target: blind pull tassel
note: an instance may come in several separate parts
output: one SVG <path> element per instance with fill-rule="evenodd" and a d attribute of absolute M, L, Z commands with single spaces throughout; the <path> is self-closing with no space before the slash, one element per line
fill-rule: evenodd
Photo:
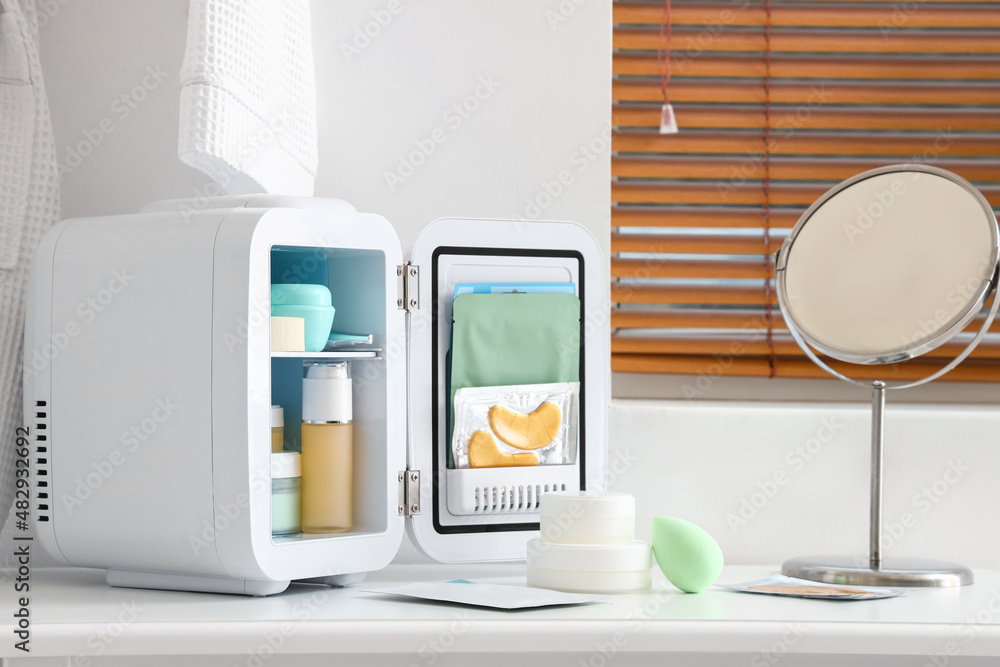
<path fill-rule="evenodd" d="M 659 132 L 661 134 L 677 134 L 679 130 L 676 121 L 674 111 L 672 106 L 669 102 L 662 105 Z"/>

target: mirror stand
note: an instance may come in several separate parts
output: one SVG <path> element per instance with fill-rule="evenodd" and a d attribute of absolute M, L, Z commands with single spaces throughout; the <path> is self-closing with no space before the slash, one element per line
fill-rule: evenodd
<path fill-rule="evenodd" d="M 881 538 L 882 522 L 882 495 L 884 418 L 886 382 L 875 380 L 872 384 L 870 522 L 868 557 L 860 556 L 834 556 L 800 557 L 787 560 L 782 566 L 782 573 L 792 577 L 834 584 L 871 586 L 932 587 L 963 586 L 973 583 L 973 574 L 966 566 L 942 561 L 907 558 L 883 558 Z"/>
<path fill-rule="evenodd" d="M 810 360 L 832 376 L 872 391 L 870 547 L 868 556 L 803 557 L 785 561 L 781 572 L 790 576 L 833 584 L 914 587 L 960 586 L 973 583 L 973 573 L 965 566 L 939 561 L 882 557 L 883 423 L 886 390 L 916 387 L 940 378 L 966 359 L 989 330 L 1000 306 L 996 292 L 1000 276 L 1000 230 L 991 203 L 969 182 L 940 168 L 914 164 L 879 167 L 850 178 L 822 195 L 800 218 L 775 257 L 774 269 L 778 300 L 788 332 Z M 989 309 L 980 328 L 960 352 L 937 371 L 918 379 L 893 382 L 857 380 L 831 366 L 832 361 L 856 365 L 884 365 L 907 361 L 934 350 L 966 330 L 987 305 Z M 878 212 L 878 222 L 862 242 L 848 231 L 852 220 Z M 978 286 L 961 299 L 944 298 L 953 285 Z M 886 192 L 900 192 L 892 201 L 886 199 Z"/>

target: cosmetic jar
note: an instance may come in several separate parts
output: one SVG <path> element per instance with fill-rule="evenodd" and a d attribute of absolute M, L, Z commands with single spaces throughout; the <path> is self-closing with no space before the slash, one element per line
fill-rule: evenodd
<path fill-rule="evenodd" d="M 326 345 L 330 334 L 335 313 L 329 288 L 323 285 L 309 284 L 271 284 L 271 317 L 304 318 L 304 342 L 305 350 L 311 352 L 322 351 Z"/>
<path fill-rule="evenodd" d="M 627 593 L 648 590 L 651 585 L 652 551 L 649 544 L 641 541 L 634 541 L 629 544 L 591 544 L 581 545 L 552 543 L 533 538 L 527 544 L 527 585 L 569 592 L 612 593 Z"/>
<path fill-rule="evenodd" d="M 547 492 L 540 497 L 540 531 L 542 539 L 550 543 L 565 544 L 631 544 L 635 539 L 635 500 L 633 496 L 622 493 L 600 494 L 585 492 Z"/>
<path fill-rule="evenodd" d="M 271 522 L 273 535 L 285 535 L 301 532 L 301 455 L 295 452 L 271 454 Z"/>
<path fill-rule="evenodd" d="M 540 537 L 529 541 L 526 548 L 527 585 L 569 592 L 610 593 L 628 593 L 647 590 L 651 585 L 652 550 L 649 544 L 635 540 L 635 500 L 632 495 L 619 493 L 601 494 L 587 491 L 547 492 L 540 497 Z"/>
<path fill-rule="evenodd" d="M 272 405 L 270 409 L 271 443 L 271 453 L 282 453 L 284 449 L 284 412 L 281 406 Z"/>

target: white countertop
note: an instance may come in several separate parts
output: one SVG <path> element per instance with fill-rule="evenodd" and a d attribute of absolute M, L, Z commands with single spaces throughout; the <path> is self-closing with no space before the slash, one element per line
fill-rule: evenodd
<path fill-rule="evenodd" d="M 715 588 L 693 596 L 678 592 L 655 570 L 653 590 L 647 594 L 616 596 L 592 604 L 509 612 L 418 601 L 364 592 L 360 588 L 418 581 L 442 581 L 461 577 L 474 581 L 524 585 L 524 564 L 499 565 L 396 565 L 371 574 L 362 585 L 340 590 L 294 583 L 284 593 L 266 598 L 111 588 L 104 583 L 104 571 L 71 568 L 41 569 L 31 572 L 31 656 L 117 656 L 188 655 L 243 656 L 275 644 L 283 657 L 312 654 L 394 654 L 412 656 L 446 651 L 450 654 L 552 653 L 591 655 L 613 648 L 619 659 L 630 654 L 758 654 L 768 666 L 785 654 L 927 656 L 941 654 L 1000 657 L 1000 572 L 977 570 L 975 585 L 951 589 L 908 589 L 899 597 L 873 601 L 839 602 L 794 599 L 737 593 Z M 13 648 L 13 583 L 8 575 L 0 602 L 0 657 L 25 657 Z M 719 580 L 728 584 L 775 574 L 777 567 L 728 566 Z"/>

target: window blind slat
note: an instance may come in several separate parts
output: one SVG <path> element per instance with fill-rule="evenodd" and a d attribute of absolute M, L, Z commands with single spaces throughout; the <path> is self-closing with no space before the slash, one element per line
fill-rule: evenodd
<path fill-rule="evenodd" d="M 748 333 L 738 333 L 707 335 L 667 336 L 659 337 L 625 336 L 616 338 L 612 343 L 612 353 L 720 355 L 730 353 L 737 349 L 743 354 L 768 355 L 769 347 L 763 331 Z M 772 336 L 776 354 L 787 356 L 796 356 L 802 352 L 788 332 L 777 332 Z M 986 338 L 978 345 L 969 357 L 980 359 L 1000 359 L 1000 339 Z M 930 358 L 946 359 L 961 352 L 969 342 L 966 335 L 962 340 L 948 342 L 935 350 Z"/>
<path fill-rule="evenodd" d="M 735 182 L 704 185 L 687 182 L 651 184 L 616 183 L 612 185 L 612 199 L 619 203 L 671 203 L 694 204 L 765 204 L 765 193 L 760 184 Z M 820 185 L 772 183 L 769 189 L 769 200 L 772 205 L 810 205 L 828 190 L 828 186 Z M 980 191 L 993 206 L 1000 207 L 1000 186 L 980 186 Z M 740 173 L 741 179 L 746 177 Z"/>
<path fill-rule="evenodd" d="M 767 303 L 763 289 L 756 286 L 742 286 L 732 285 L 723 287 L 687 284 L 676 286 L 637 285 L 617 283 L 612 286 L 611 299 L 618 303 L 665 304 L 700 304 L 708 302 L 723 305 L 763 305 Z M 771 305 L 778 306 L 777 294 L 771 290 Z M 763 274 L 763 262 L 761 271 Z"/>
<path fill-rule="evenodd" d="M 992 83 L 964 83 L 960 84 L 932 82 L 883 84 L 871 82 L 851 84 L 821 82 L 817 83 L 776 82 L 771 85 L 771 103 L 805 104 L 820 107 L 830 104 L 888 104 L 913 105 L 932 104 L 993 105 L 1000 104 L 1000 89 Z M 756 83 L 679 80 L 671 85 L 671 99 L 678 102 L 764 103 L 765 98 L 763 87 Z M 659 81 L 616 81 L 612 86 L 612 95 L 618 101 L 662 101 L 662 90 Z"/>
<path fill-rule="evenodd" d="M 672 373 L 688 375 L 707 375 L 713 377 L 723 375 L 769 377 L 770 367 L 767 357 L 727 355 L 712 356 L 696 355 L 680 355 L 674 356 L 631 354 L 612 354 L 612 370 L 617 372 Z M 889 367 L 875 366 L 848 365 L 837 362 L 830 363 L 833 368 L 860 380 L 916 380 L 931 374 L 943 365 L 938 361 L 918 359 Z M 1000 375 L 1000 361 L 988 360 L 978 360 L 974 363 L 963 363 L 946 376 L 950 381 L 995 381 Z M 788 378 L 831 378 L 828 374 L 808 359 L 793 357 L 778 357 L 775 367 L 775 377 Z"/>
<path fill-rule="evenodd" d="M 612 159 L 612 175 L 621 178 L 678 178 L 723 179 L 732 178 L 734 174 L 747 179 L 761 179 L 764 175 L 764 168 L 760 161 L 726 157 L 696 157 L 679 156 L 666 158 L 652 157 L 617 157 Z M 807 180 L 840 181 L 866 170 L 892 163 L 887 160 L 872 159 L 864 160 L 818 158 L 793 158 L 776 156 L 770 159 L 770 178 L 777 180 Z M 946 169 L 972 181 L 1000 181 L 1000 160 L 928 160 L 926 164 Z"/>
<path fill-rule="evenodd" d="M 1000 54 L 1000 40 L 985 31 L 950 31 L 931 33 L 910 33 L 903 30 L 894 31 L 828 30 L 781 29 L 771 35 L 771 52 L 889 53 Z M 763 51 L 766 45 L 763 31 L 721 30 L 711 36 L 710 51 Z M 659 30 L 640 28 L 616 28 L 613 37 L 616 49 L 656 51 L 660 47 Z M 674 52 L 697 54 L 707 51 L 704 27 L 675 27 L 672 32 Z"/>
<path fill-rule="evenodd" d="M 721 227 L 730 228 L 761 228 L 764 222 L 762 210 L 758 208 L 736 207 L 698 207 L 644 208 L 640 209 L 615 207 L 611 211 L 612 227 L 700 227 L 708 229 Z M 771 212 L 770 218 L 772 227 L 792 227 L 801 215 L 804 210 L 776 210 Z M 611 234 L 613 243 L 617 235 Z"/>
<path fill-rule="evenodd" d="M 964 108 L 909 108 L 903 107 L 887 108 L 810 108 L 808 113 L 798 113 L 798 109 L 788 109 L 778 106 L 772 109 L 770 124 L 771 129 L 787 129 L 790 125 L 799 130 L 823 129 L 870 130 L 933 130 L 948 128 L 955 131 L 970 130 L 1000 130 L 1000 114 L 994 109 L 983 110 Z M 677 122 L 681 128 L 764 128 L 764 115 L 763 105 L 702 105 L 690 103 L 679 103 L 674 105 Z M 612 121 L 615 126 L 658 127 L 660 120 L 660 105 L 615 104 L 612 111 Z"/>
<path fill-rule="evenodd" d="M 867 79 L 877 78 L 914 79 L 1000 79 L 1000 60 L 984 58 L 972 59 L 967 58 L 935 61 L 917 57 L 901 58 L 872 57 L 864 58 L 812 58 L 799 56 L 772 59 L 771 76 L 792 78 L 813 77 L 819 72 L 827 79 L 844 78 Z M 758 56 L 698 57 L 698 58 L 675 55 L 671 60 L 672 74 L 678 76 L 711 77 L 764 77 L 766 73 L 765 59 Z M 659 76 L 662 67 L 656 54 L 619 53 L 613 57 L 613 70 L 615 74 Z"/>
<path fill-rule="evenodd" d="M 761 254 L 763 247 L 762 236 L 754 235 L 716 234 L 709 236 L 695 233 L 662 235 L 611 233 L 612 252 L 619 253 L 637 252 L 655 254 L 660 253 L 735 254 Z M 788 230 L 774 230 L 773 237 L 780 243 Z"/>
<path fill-rule="evenodd" d="M 919 156 L 927 150 L 933 155 L 973 155 L 994 157 L 1000 153 L 1000 135 L 952 133 L 944 130 L 936 135 L 873 133 L 847 133 L 795 132 L 785 136 L 772 136 L 771 153 L 779 155 L 813 154 L 836 155 L 884 155 Z M 612 140 L 612 149 L 621 152 L 688 153 L 712 153 L 759 154 L 763 147 L 763 136 L 758 133 L 725 133 L 693 130 L 672 135 L 635 131 L 615 131 Z"/>
<path fill-rule="evenodd" d="M 767 327 L 764 309 L 748 309 L 730 308 L 722 309 L 692 308 L 688 306 L 680 306 L 672 309 L 664 310 L 621 308 L 612 309 L 611 323 L 613 328 L 622 329 L 660 329 L 664 330 L 687 329 L 721 329 L 758 330 Z M 964 331 L 976 331 L 983 326 L 985 315 L 981 314 L 975 317 Z M 776 310 L 772 314 L 773 328 L 777 330 L 786 329 L 781 313 Z M 988 331 L 992 333 L 1000 332 L 1000 321 L 994 321 Z"/>
<path fill-rule="evenodd" d="M 724 279 L 761 279 L 764 274 L 762 259 L 753 260 L 733 259 L 722 260 L 706 259 L 675 259 L 659 261 L 615 258 L 611 260 L 611 274 L 613 278 L 701 278 Z"/>
<path fill-rule="evenodd" d="M 771 12 L 772 26 L 869 27 L 895 26 L 901 24 L 909 28 L 959 28 L 1000 27 L 1000 16 L 990 8 L 973 6 L 959 8 L 927 6 L 903 15 L 898 2 L 882 6 L 773 6 Z M 675 25 L 763 26 L 766 19 L 765 9 L 760 3 L 739 5 L 735 3 L 673 3 L 670 17 Z M 627 24 L 660 24 L 663 14 L 662 6 L 653 3 L 621 2 L 615 4 L 613 16 L 616 23 Z"/>

